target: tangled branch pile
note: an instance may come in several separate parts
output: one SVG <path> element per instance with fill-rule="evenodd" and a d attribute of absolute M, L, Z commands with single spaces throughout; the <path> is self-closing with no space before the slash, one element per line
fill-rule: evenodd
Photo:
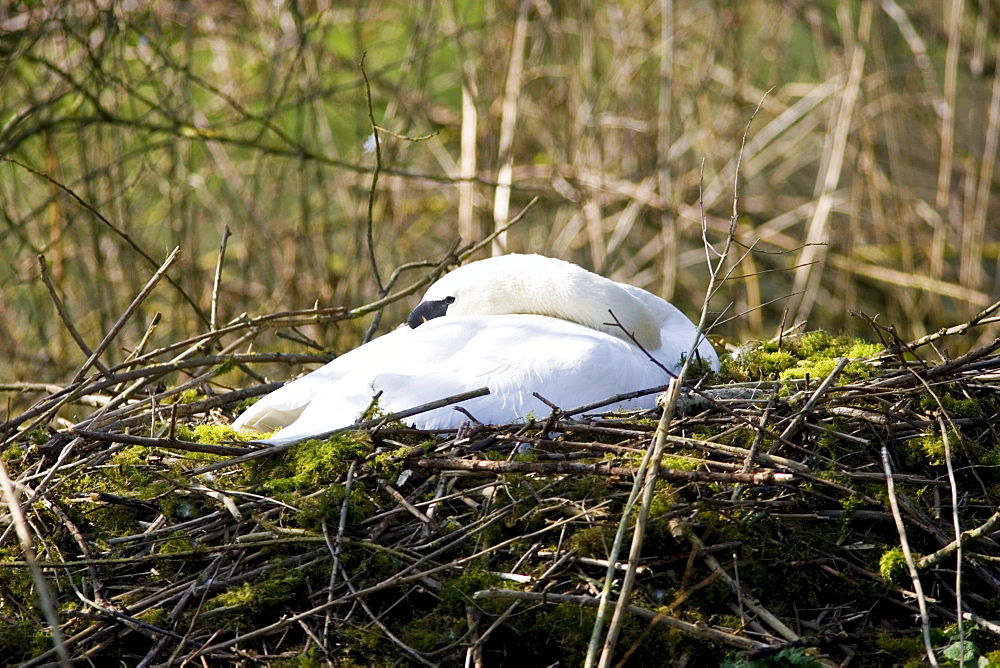
<path fill-rule="evenodd" d="M 5 530 L 0 545 L 0 648 L 8 661 L 38 666 L 65 656 L 148 666 L 194 661 L 304 665 L 365 663 L 576 665 L 586 653 L 618 523 L 636 516 L 626 505 L 634 472 L 657 427 L 656 415 L 551 414 L 517 426 L 470 425 L 456 432 L 426 433 L 393 421 L 285 448 L 243 442 L 227 426 L 246 400 L 276 385 L 224 391 L 219 376 L 277 361 L 300 365 L 316 356 L 226 354 L 110 368 L 63 388 L 41 387 L 47 397 L 5 424 Z M 785 335 L 744 351 L 687 393 L 685 414 L 672 421 L 629 608 L 614 654 L 625 665 L 698 665 L 776 657 L 867 665 L 921 660 L 925 655 L 919 608 L 926 608 L 928 637 L 941 656 L 1000 650 L 1000 626 L 992 622 L 1000 595 L 1000 546 L 997 541 L 1000 447 L 995 416 L 1000 408 L 1000 338 L 954 360 L 928 361 L 926 346 L 994 319 L 984 318 L 907 346 L 891 339 L 879 347 L 816 333 Z M 915 593 L 897 526 L 902 527 L 922 589 Z M 50 428 L 57 411 L 89 413 Z M 615 594 L 627 551 L 613 564 Z"/>

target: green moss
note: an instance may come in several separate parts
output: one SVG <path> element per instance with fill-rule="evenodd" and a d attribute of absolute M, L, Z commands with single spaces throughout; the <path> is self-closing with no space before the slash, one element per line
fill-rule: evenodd
<path fill-rule="evenodd" d="M 230 588 L 214 597 L 207 605 L 205 609 L 213 609 L 221 607 L 234 608 L 230 613 L 238 620 L 249 621 L 257 614 L 296 598 L 305 582 L 305 576 L 302 571 L 296 570 L 276 569 L 266 577 Z"/>
<path fill-rule="evenodd" d="M 7 613 L 13 613 L 17 610 L 22 608 L 33 609 L 36 598 L 33 580 L 27 568 L 4 567 L 0 571 L 0 611 Z M 0 560 L 7 561 L 22 560 L 23 556 L 19 548 L 8 547 L 0 550 Z"/>
<path fill-rule="evenodd" d="M 749 660 L 741 658 L 728 660 L 720 664 L 720 668 L 817 668 L 827 665 L 809 654 L 810 649 L 797 647 L 783 649 L 762 659 Z M 738 628 L 740 624 L 736 624 L 733 628 Z"/>
<path fill-rule="evenodd" d="M 934 395 L 927 393 L 922 394 L 920 398 L 920 407 L 926 411 L 933 412 L 943 407 L 946 413 L 953 418 L 962 417 L 976 417 L 979 413 L 979 403 L 975 398 L 957 397 L 947 392 L 941 392 Z"/>
<path fill-rule="evenodd" d="M 887 631 L 876 631 L 876 644 L 879 649 L 891 655 L 895 660 L 896 665 L 901 665 L 904 661 L 911 660 L 921 661 L 926 659 L 923 641 L 921 636 L 907 637 L 892 636 Z"/>
<path fill-rule="evenodd" d="M 903 444 L 907 455 L 908 462 L 913 465 L 923 461 L 936 466 L 945 464 L 945 444 L 939 433 L 933 433 L 910 439 Z"/>
<path fill-rule="evenodd" d="M 335 482 L 348 471 L 352 462 L 363 458 L 372 451 L 371 437 L 365 432 L 343 432 L 326 441 L 313 439 L 298 443 L 280 457 L 263 462 L 251 461 L 244 465 L 251 480 L 259 481 L 263 488 L 270 492 L 286 492 L 304 489 L 316 489 Z"/>
<path fill-rule="evenodd" d="M 380 478 L 392 481 L 396 480 L 403 471 L 405 459 L 408 454 L 410 449 L 407 447 L 400 447 L 394 451 L 377 454 L 369 463 L 372 468 Z"/>
<path fill-rule="evenodd" d="M 856 360 L 876 356 L 882 348 L 878 345 L 866 342 L 860 339 L 843 336 L 832 336 L 822 331 L 814 331 L 795 337 L 786 337 L 779 346 L 778 341 L 769 341 L 739 354 L 734 361 L 723 362 L 722 375 L 736 380 L 800 379 L 807 376 L 818 379 L 827 377 L 835 368 L 842 357 L 851 359 L 842 373 L 842 383 L 870 377 L 878 368 Z"/>
<path fill-rule="evenodd" d="M 224 375 L 235 369 L 238 366 L 233 356 L 227 356 L 219 366 L 218 369 L 218 375 Z"/>
<path fill-rule="evenodd" d="M 149 624 L 162 628 L 166 627 L 169 623 L 169 611 L 161 607 L 153 607 L 137 615 L 139 619 Z"/>
<path fill-rule="evenodd" d="M 740 379 L 751 379 L 758 380 L 775 378 L 782 372 L 791 367 L 797 362 L 797 358 L 788 350 L 770 349 L 774 347 L 764 343 L 760 348 L 746 352 L 735 362 L 726 361 L 725 371 Z"/>
<path fill-rule="evenodd" d="M 657 480 L 656 487 L 649 509 L 649 519 L 651 520 L 668 513 L 675 508 L 680 501 L 676 488 L 665 480 Z"/>
<path fill-rule="evenodd" d="M 892 582 L 907 575 L 908 570 L 902 548 L 895 547 L 883 553 L 879 561 L 879 571 L 882 578 L 887 582 Z"/>
<path fill-rule="evenodd" d="M 25 434 L 25 440 L 32 445 L 43 445 L 49 441 L 51 435 L 47 428 L 41 427 L 30 431 Z"/>
<path fill-rule="evenodd" d="M 179 531 L 171 533 L 170 537 L 160 542 L 158 552 L 165 555 L 190 552 L 194 549 L 194 545 L 190 536 L 184 532 Z"/>
<path fill-rule="evenodd" d="M 41 621 L 22 620 L 12 623 L 5 623 L 0 626 L 0 654 L 3 658 L 4 663 L 11 666 L 20 664 L 47 651 L 52 646 L 50 634 L 46 632 L 44 626 Z"/>
<path fill-rule="evenodd" d="M 343 484 L 334 484 L 323 489 L 317 494 L 311 494 L 308 498 L 296 499 L 296 505 L 299 511 L 296 515 L 298 527 L 322 531 L 324 525 L 329 525 L 331 518 L 338 518 L 343 504 L 346 489 Z M 363 482 L 355 481 L 352 487 L 350 499 L 348 503 L 348 526 L 373 515 L 377 511 L 371 495 Z"/>
<path fill-rule="evenodd" d="M 699 466 L 698 460 L 691 458 L 687 458 L 667 455 L 663 458 L 661 467 L 677 470 L 684 470 L 688 471 L 692 470 L 696 470 Z"/>
<path fill-rule="evenodd" d="M 196 389 L 192 388 L 189 388 L 176 394 L 171 397 L 171 403 L 184 404 L 193 403 L 206 397 Z"/>
<path fill-rule="evenodd" d="M 570 549 L 575 549 L 580 556 L 601 559 L 607 558 L 614 540 L 616 528 L 609 524 L 595 524 L 579 530 L 574 533 L 570 539 Z"/>
<path fill-rule="evenodd" d="M 439 611 L 434 611 L 427 614 L 418 615 L 408 624 L 404 627 L 401 634 L 403 642 L 421 652 L 430 652 L 444 645 L 448 645 L 458 640 L 463 630 L 467 625 L 463 611 L 461 617 L 444 615 Z"/>
<path fill-rule="evenodd" d="M 234 415 L 239 415 L 251 406 L 257 403 L 263 397 L 252 397 L 240 401 L 232 405 L 232 410 Z"/>
<path fill-rule="evenodd" d="M 20 459 L 26 452 L 16 443 L 12 443 L 5 448 L 0 454 L 5 462 L 11 462 Z"/>
<path fill-rule="evenodd" d="M 594 498 L 604 498 L 613 490 L 613 482 L 607 476 L 585 475 L 583 476 L 570 476 L 564 480 L 564 486 L 561 492 L 563 496 L 571 500 L 577 501 Z"/>
<path fill-rule="evenodd" d="M 440 603 L 439 610 L 447 614 L 459 616 L 464 619 L 466 606 L 479 604 L 474 601 L 473 596 L 476 591 L 488 589 L 498 586 L 502 581 L 496 576 L 476 567 L 467 567 L 460 576 L 445 583 L 440 593 Z"/>
<path fill-rule="evenodd" d="M 249 434 L 237 431 L 226 425 L 205 424 L 190 426 L 178 424 L 175 429 L 175 437 L 180 440 L 215 445 L 228 445 L 234 441 L 241 442 L 259 438 L 259 434 Z"/>

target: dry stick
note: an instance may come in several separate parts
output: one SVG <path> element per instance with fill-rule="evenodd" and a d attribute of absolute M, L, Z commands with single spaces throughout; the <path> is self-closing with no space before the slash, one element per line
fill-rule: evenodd
<path fill-rule="evenodd" d="M 390 640 L 421 664 L 433 667 L 438 665 L 428 660 L 419 652 L 408 645 L 392 633 L 388 627 L 381 621 L 380 617 L 372 611 L 363 597 L 359 597 L 357 601 L 371 620 L 385 635 Z M 345 582 L 352 594 L 356 594 L 359 590 L 345 576 Z"/>
<path fill-rule="evenodd" d="M 155 409 L 157 402 L 171 396 L 177 395 L 189 388 L 197 386 L 222 372 L 221 368 L 213 368 L 178 385 L 157 394 L 153 394 L 124 407 L 111 409 L 118 404 L 128 398 L 131 394 L 149 381 L 145 379 L 137 381 L 131 386 L 117 395 L 104 407 L 92 415 L 77 424 L 78 426 L 91 427 L 99 426 L 98 421 L 103 419 L 105 427 L 109 426 L 106 420 L 111 420 L 121 417 L 126 414 L 136 412 L 148 404 Z M 231 347 L 239 346 L 246 337 L 242 337 L 231 345 Z"/>
<path fill-rule="evenodd" d="M 945 410 L 938 397 L 928 388 L 928 390 L 939 406 L 939 411 L 937 416 L 943 443 L 950 490 L 953 526 L 956 546 L 956 562 L 955 585 L 956 611 L 959 641 L 964 648 L 965 638 L 962 597 L 962 567 L 963 563 L 962 536 L 958 505 L 958 486 L 955 476 L 947 427 L 944 422 Z"/>
<path fill-rule="evenodd" d="M 866 59 L 866 48 L 872 24 L 873 7 L 871 2 L 862 4 L 857 27 L 856 40 L 851 51 L 848 79 L 842 90 L 830 141 L 830 147 L 825 156 L 825 169 L 817 175 L 816 190 L 818 197 L 815 208 L 806 229 L 806 244 L 799 256 L 800 264 L 816 263 L 811 269 L 804 268 L 796 270 L 794 277 L 793 291 L 801 294 L 793 303 L 793 310 L 797 321 L 807 320 L 815 303 L 826 258 L 826 241 L 830 238 L 831 216 L 834 202 L 833 198 L 842 177 L 851 129 L 857 115 L 861 113 L 858 108 L 858 100 L 861 93 Z M 850 26 L 844 25 L 845 32 Z"/>
<path fill-rule="evenodd" d="M 90 395 L 95 395 L 102 390 L 129 381 L 139 381 L 131 388 L 122 391 L 113 399 L 102 401 L 101 406 L 111 404 L 117 399 L 127 397 L 143 383 L 148 383 L 168 373 L 192 367 L 233 362 L 282 362 L 292 364 L 329 361 L 327 357 L 305 354 L 283 353 L 257 353 L 244 355 L 223 355 L 193 358 L 185 361 L 180 355 L 175 360 L 121 373 L 114 373 L 111 378 L 52 389 L 52 394 L 21 415 L 3 424 L 8 430 L 42 414 L 53 411 L 57 407 Z M 264 386 L 235 391 L 236 400 L 275 389 L 284 383 L 274 383 Z M 206 400 L 208 407 L 223 405 L 218 396 Z M 206 404 L 202 401 L 183 405 L 182 410 Z M 194 346 L 185 355 L 196 350 L 198 346 Z"/>
<path fill-rule="evenodd" d="M 671 168 L 670 151 L 673 140 L 671 125 L 674 77 L 674 52 L 676 48 L 674 6 L 673 0 L 659 0 L 660 20 L 660 36 L 657 55 L 659 60 L 657 103 L 656 152 L 657 160 L 657 189 L 663 201 L 671 201 L 675 198 Z M 663 206 L 660 212 L 661 230 L 667 249 L 680 248 L 677 242 L 678 230 L 678 216 L 670 206 Z M 661 256 L 664 263 L 663 274 L 663 286 L 676 286 L 679 263 L 678 253 L 664 252 Z M 673 300 L 672 292 L 661 295 L 668 300 Z"/>
<path fill-rule="evenodd" d="M 383 285 L 375 255 L 373 233 L 373 213 L 378 181 L 382 166 L 381 142 L 379 136 L 379 130 L 375 121 L 374 116 L 370 84 L 364 65 L 367 52 L 362 52 L 359 68 L 364 80 L 367 99 L 367 110 L 374 140 L 376 164 L 372 172 L 372 179 L 368 194 L 367 211 L 366 238 L 370 265 L 376 284 L 377 291 L 380 298 L 385 297 L 387 290 Z M 381 319 L 381 311 L 377 311 L 370 326 L 363 340 L 364 344 L 370 341 Z"/>
<path fill-rule="evenodd" d="M 758 456 L 760 445 L 763 439 L 765 432 L 765 428 L 772 412 L 774 409 L 780 387 L 781 381 L 776 379 L 773 386 L 771 395 L 766 406 L 761 415 L 759 427 L 756 430 L 755 437 L 744 460 L 742 468 L 743 473 L 749 472 Z M 738 500 L 743 490 L 743 485 L 736 485 L 730 498 L 734 502 Z"/>
<path fill-rule="evenodd" d="M 111 328 L 100 343 L 74 377 L 72 382 L 76 383 L 82 380 L 89 369 L 117 335 L 128 319 L 151 292 L 155 286 L 178 257 L 181 248 L 177 245 L 163 263 Z"/>
<path fill-rule="evenodd" d="M 575 555 L 575 550 L 569 550 L 559 558 L 540 576 L 534 581 L 528 593 L 537 593 L 538 589 L 546 587 L 548 579 L 561 570 Z M 478 642 L 482 645 L 494 631 L 504 624 L 509 617 L 515 613 L 520 603 L 517 600 L 495 619 L 488 629 L 480 635 Z M 586 597 L 592 601 L 596 600 L 591 597 Z"/>
<path fill-rule="evenodd" d="M 763 98 L 748 121 L 742 139 L 741 147 L 735 168 L 733 210 L 729 229 L 722 252 L 715 251 L 707 237 L 707 221 L 702 213 L 702 235 L 710 276 L 695 336 L 681 369 L 671 383 L 663 415 L 657 427 L 654 443 L 642 461 L 627 506 L 633 504 L 643 480 L 647 486 L 643 491 L 642 505 L 634 529 L 629 561 L 616 607 L 601 653 L 600 666 L 606 668 L 612 664 L 614 647 L 625 616 L 645 532 L 644 518 L 648 516 L 660 462 L 666 442 L 670 423 L 685 377 L 708 328 L 710 302 L 715 292 L 720 288 L 723 265 L 730 253 L 735 239 L 738 216 L 738 179 L 749 128 L 763 103 Z M 595 660 L 606 608 L 615 572 L 609 567 L 606 577 L 585 663 L 586 668 L 593 668 Z M 608 561 L 617 562 L 621 543 L 617 535 Z M 624 512 L 618 530 L 619 534 L 624 531 L 629 512 Z M 712 252 L 717 254 L 717 264 L 712 262 Z"/>
<path fill-rule="evenodd" d="M 781 434 L 781 440 L 784 441 L 788 440 L 804 421 L 807 414 L 819 400 L 836 381 L 843 370 L 849 362 L 849 358 L 844 357 L 839 360 L 837 365 L 834 369 L 823 381 L 792 421 Z M 780 446 L 780 442 L 777 442 L 769 449 L 768 454 L 773 454 L 777 452 Z"/>
<path fill-rule="evenodd" d="M 497 158 L 500 166 L 497 178 L 493 213 L 495 230 L 505 225 L 508 218 L 513 170 L 513 156 L 512 147 L 518 113 L 518 100 L 521 90 L 521 84 L 527 28 L 527 17 L 529 9 L 533 4 L 533 0 L 521 0 L 511 42 L 511 48 L 501 112 L 501 124 Z M 499 234 L 492 246 L 492 255 L 499 255 L 506 252 L 506 234 Z"/>
<path fill-rule="evenodd" d="M 956 612 L 959 642 L 964 646 L 965 638 L 962 610 L 962 569 L 963 559 L 961 537 L 962 535 L 958 507 L 958 486 L 955 476 L 948 433 L 944 420 L 945 410 L 936 394 L 931 391 L 931 395 L 939 405 L 938 420 L 941 431 L 945 454 L 946 464 L 950 487 L 952 515 L 955 540 L 958 544 L 956 550 L 956 582 L 955 586 L 956 606 Z M 953 11 L 957 11 L 953 6 Z"/>
<path fill-rule="evenodd" d="M 352 601 L 385 589 L 422 579 L 439 572 L 459 567 L 505 548 L 514 543 L 530 539 L 569 524 L 586 518 L 587 512 L 580 512 L 527 534 L 513 537 L 477 551 L 471 555 L 409 575 L 407 573 L 428 562 L 438 554 L 450 549 L 452 545 L 447 545 L 435 552 L 425 556 L 382 582 L 346 595 L 266 626 L 202 649 L 195 655 L 188 657 L 190 660 L 233 645 L 276 632 L 292 624 L 341 604 Z M 497 521 L 508 513 L 502 512 L 492 520 Z M 452 543 L 459 543 L 465 540 L 464 536 Z M 483 524 L 481 530 L 488 525 Z"/>
<path fill-rule="evenodd" d="M 926 600 L 924 596 L 920 579 L 908 541 L 904 523 L 900 512 L 898 499 L 896 497 L 891 465 L 887 446 L 882 446 L 881 451 L 881 456 L 886 479 L 887 492 L 892 513 L 896 526 L 904 556 L 914 588 L 920 612 L 925 650 L 930 666 L 938 666 L 930 636 L 930 624 Z"/>
<path fill-rule="evenodd" d="M 220 243 L 216 269 L 214 277 L 211 304 L 210 321 L 209 326 L 211 331 L 217 330 L 218 305 L 218 296 L 221 284 L 222 271 L 229 237 L 231 236 L 231 231 L 227 224 L 224 229 Z"/>
<path fill-rule="evenodd" d="M 91 357 L 93 354 L 75 327 L 70 317 L 49 276 L 47 264 L 44 255 L 38 253 L 37 258 L 40 269 L 41 277 L 54 303 L 58 314 L 62 320 L 65 327 L 80 349 L 87 357 Z M 109 372 L 108 368 L 98 360 L 95 360 L 95 364 L 103 375 L 108 376 Z"/>
<path fill-rule="evenodd" d="M 976 253 L 975 258 L 982 258 L 986 255 L 981 246 L 983 240 L 984 232 L 987 228 L 987 218 L 990 214 L 991 196 L 993 177 L 998 155 L 998 144 L 1000 144 L 1000 78 L 994 74 L 993 78 L 992 91 L 987 123 L 987 127 L 978 177 L 978 184 L 972 221 L 978 236 L 977 246 L 971 250 Z M 994 62 L 1000 61 L 1000 41 L 995 45 Z"/>
<path fill-rule="evenodd" d="M 645 524 L 647 520 L 667 434 L 673 415 L 684 376 L 690 362 L 686 359 L 678 378 L 672 379 L 667 394 L 662 416 L 657 426 L 654 443 L 648 450 L 642 462 L 646 466 L 645 475 L 639 472 L 636 476 L 633 492 L 642 487 L 643 497 L 633 531 L 633 537 L 626 571 L 610 626 L 604 642 L 600 659 L 601 668 L 610 667 L 620 628 L 624 621 L 624 616 L 629 610 L 629 600 L 641 554 Z M 605 587 L 602 592 L 598 618 L 601 618 L 601 611 L 609 597 L 610 577 L 606 577 Z M 625 526 L 634 497 L 630 498 L 619 526 L 619 531 Z M 611 564 L 617 561 L 617 552 L 613 550 L 609 560 L 608 575 L 614 574 L 614 569 Z M 588 665 L 592 657 L 588 651 Z M 595 622 L 595 635 L 599 628 Z M 595 640 L 592 634 L 591 643 Z M 591 649 L 597 649 L 592 645 Z"/>
<path fill-rule="evenodd" d="M 1000 512 L 996 512 L 979 527 L 961 533 L 959 539 L 953 541 L 933 553 L 922 558 L 915 563 L 918 571 L 925 570 L 941 562 L 959 549 L 961 545 L 980 539 L 994 532 L 1000 524 Z"/>
<path fill-rule="evenodd" d="M 939 156 L 939 170 L 937 182 L 936 206 L 939 211 L 949 210 L 953 175 L 952 170 L 955 158 L 955 120 L 959 54 L 961 50 L 960 37 L 962 0 L 952 0 L 948 19 L 947 34 L 948 46 L 945 59 L 944 88 L 939 112 L 941 125 L 940 130 L 941 144 Z M 961 253 L 960 282 L 964 285 L 971 285 L 967 273 L 967 254 Z"/>
<path fill-rule="evenodd" d="M 52 513 L 62 522 L 73 538 L 79 548 L 83 558 L 89 560 L 93 558 L 88 542 L 79 528 L 60 506 L 45 497 L 41 497 L 40 501 L 48 511 Z M 95 597 L 98 601 L 105 602 L 104 586 L 95 565 L 91 564 L 88 568 Z M 26 485 L 22 485 L 26 491 L 31 493 L 33 498 L 38 498 L 38 493 Z"/>
<path fill-rule="evenodd" d="M 155 448 L 170 448 L 180 450 L 228 456 L 238 456 L 258 451 L 253 448 L 246 448 L 214 445 L 180 440 L 172 438 L 151 438 L 135 436 L 127 434 L 114 434 L 102 431 L 94 431 L 74 428 L 69 431 L 71 433 L 94 441 L 129 444 Z"/>
<path fill-rule="evenodd" d="M 322 440 L 340 432 L 377 428 L 387 423 L 395 421 L 431 410 L 474 398 L 490 394 L 488 387 L 484 387 L 479 389 L 459 394 L 416 407 L 358 423 L 308 437 L 310 439 Z M 298 441 L 279 445 L 273 445 L 251 453 L 189 471 L 188 475 L 193 476 L 202 474 L 262 457 L 274 455 L 286 451 Z"/>
<path fill-rule="evenodd" d="M 344 499 L 340 511 L 337 535 L 331 549 L 331 553 L 333 562 L 330 579 L 328 586 L 328 595 L 327 602 L 330 603 L 333 599 L 336 582 L 341 562 L 341 558 L 344 542 L 344 536 L 348 519 L 348 512 L 351 493 L 357 465 L 357 460 L 351 462 L 344 484 Z M 324 637 L 329 637 L 329 631 L 332 620 L 328 610 L 324 623 Z"/>
<path fill-rule="evenodd" d="M 542 475 L 596 475 L 620 477 L 632 477 L 637 475 L 637 469 L 612 466 L 604 461 L 592 464 L 561 461 L 538 462 L 475 460 L 456 458 L 422 458 L 408 461 L 406 465 L 416 468 L 438 470 L 482 471 L 496 473 L 530 473 Z M 793 478 L 792 474 L 769 471 L 763 471 L 755 473 L 734 473 L 682 470 L 658 468 L 656 474 L 659 478 L 692 482 L 715 482 L 766 485 L 787 482 Z"/>
<path fill-rule="evenodd" d="M 470 58 L 462 58 L 462 72 L 463 76 L 462 91 L 459 167 L 459 181 L 457 188 L 459 199 L 457 216 L 459 235 L 470 240 L 479 236 L 474 226 L 475 216 L 475 185 L 472 180 L 476 174 L 476 159 L 478 116 L 476 102 L 478 91 L 475 80 L 474 66 Z M 461 30 L 455 44 L 461 52 L 464 43 L 461 38 L 466 32 Z"/>
<path fill-rule="evenodd" d="M 779 619 L 762 606 L 757 599 L 742 591 L 734 578 L 730 576 L 710 551 L 706 547 L 699 537 L 689 532 L 688 538 L 697 552 L 703 555 L 706 564 L 726 582 L 740 598 L 740 602 L 756 614 L 782 637 L 786 640 L 793 642 L 800 639 L 796 633 Z"/>
<path fill-rule="evenodd" d="M 147 346 L 152 335 L 162 319 L 162 313 L 156 312 L 151 319 L 141 340 L 129 354 L 125 361 L 126 364 L 142 355 Z"/>
<path fill-rule="evenodd" d="M 960 325 L 944 328 L 904 344 L 897 344 L 888 348 L 885 352 L 886 355 L 894 355 L 905 350 L 912 351 L 917 348 L 947 336 L 964 334 L 971 328 L 985 324 L 990 324 L 1000 321 L 1000 317 L 988 317 L 1000 308 L 1000 301 L 997 301 L 981 311 L 967 322 Z M 1000 82 L 996 89 L 1000 92 Z"/>
<path fill-rule="evenodd" d="M 868 386 L 869 391 L 910 386 L 914 386 L 919 382 L 929 381 L 961 370 L 968 365 L 978 361 L 1000 348 L 1000 336 L 987 343 L 957 358 L 941 363 L 936 366 L 921 370 L 907 369 L 894 376 L 881 379 Z"/>
<path fill-rule="evenodd" d="M 48 624 L 55 650 L 62 666 L 71 666 L 69 654 L 62 635 L 55 599 L 36 558 L 32 537 L 14 485 L 10 478 L 4 461 L 0 457 L 0 487 L 12 521 L 21 544 L 22 550 L 37 591 L 41 610 Z"/>
<path fill-rule="evenodd" d="M 714 629 L 702 624 L 693 624 L 637 606 L 629 605 L 629 612 L 639 617 L 682 631 L 700 639 L 724 644 L 744 650 L 753 649 L 768 649 L 769 645 L 734 634 Z M 509 599 L 524 600 L 543 603 L 571 603 L 578 606 L 596 607 L 599 600 L 591 596 L 565 595 L 497 589 L 476 591 L 473 596 L 474 600 L 491 599 Z"/>

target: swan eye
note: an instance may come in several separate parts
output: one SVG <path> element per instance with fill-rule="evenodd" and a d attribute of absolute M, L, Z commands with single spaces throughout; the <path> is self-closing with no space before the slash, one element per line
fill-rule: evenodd
<path fill-rule="evenodd" d="M 409 315 L 407 319 L 407 323 L 410 328 L 415 328 L 427 321 L 445 315 L 449 306 L 456 301 L 454 297 L 449 296 L 441 300 L 434 300 L 421 302 Z"/>

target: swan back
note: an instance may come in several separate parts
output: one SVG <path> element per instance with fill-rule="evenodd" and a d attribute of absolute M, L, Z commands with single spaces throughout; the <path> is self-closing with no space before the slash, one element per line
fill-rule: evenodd
<path fill-rule="evenodd" d="M 595 274 L 566 261 L 532 254 L 510 254 L 474 262 L 454 270 L 437 281 L 425 293 L 422 303 L 439 305 L 429 311 L 434 315 L 483 315 L 532 314 L 553 317 L 574 322 L 631 342 L 630 333 L 647 352 L 661 348 L 661 318 L 635 293 L 636 289 Z M 667 306 L 666 302 L 645 293 Z"/>

